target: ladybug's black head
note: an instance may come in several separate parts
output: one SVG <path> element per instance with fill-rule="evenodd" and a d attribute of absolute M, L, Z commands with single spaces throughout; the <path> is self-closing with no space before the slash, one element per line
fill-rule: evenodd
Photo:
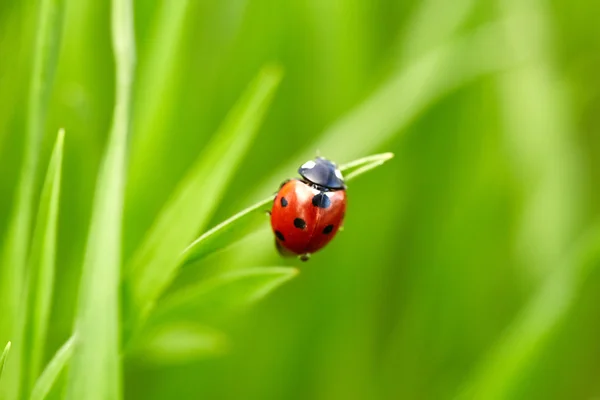
<path fill-rule="evenodd" d="M 308 181 L 316 185 L 332 190 L 338 190 L 346 188 L 342 174 L 336 164 L 322 157 L 318 157 L 314 160 L 307 161 L 297 170 L 301 176 Z"/>

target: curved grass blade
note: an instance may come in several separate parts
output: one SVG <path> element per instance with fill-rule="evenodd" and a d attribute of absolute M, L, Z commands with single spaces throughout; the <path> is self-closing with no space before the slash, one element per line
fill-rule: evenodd
<path fill-rule="evenodd" d="M 23 376 L 25 393 L 29 393 L 31 387 L 37 378 L 41 369 L 51 308 L 55 269 L 55 263 L 60 192 L 64 137 L 64 130 L 60 129 L 50 161 L 40 200 L 40 205 L 36 220 L 38 224 L 35 228 L 29 261 L 28 308 L 25 313 L 27 320 L 23 349 L 24 371 Z"/>
<path fill-rule="evenodd" d="M 0 341 L 7 340 L 13 333 L 17 323 L 17 312 L 20 308 L 19 303 L 25 284 L 25 272 L 30 238 L 31 220 L 33 211 L 34 191 L 41 142 L 43 137 L 47 110 L 60 46 L 60 36 L 65 5 L 65 0 L 42 0 L 39 5 L 37 19 L 37 28 L 33 54 L 33 65 L 29 87 L 27 116 L 24 148 L 25 152 L 11 218 L 3 247 L 0 282 Z"/>
<path fill-rule="evenodd" d="M 121 237 L 125 179 L 126 150 L 130 125 L 131 94 L 135 61 L 135 51 L 133 21 L 133 6 L 130 0 L 112 0 L 112 38 L 116 64 L 116 100 L 111 131 L 105 155 L 101 165 L 95 194 L 91 220 L 79 291 L 75 328 L 78 337 L 67 382 L 67 399 L 87 399 L 91 400 L 120 399 L 122 395 L 120 348 L 120 308 L 119 293 L 121 273 Z"/>
<path fill-rule="evenodd" d="M 263 211 L 274 200 L 272 195 L 239 212 L 203 234 L 193 242 L 184 250 L 183 255 L 187 262 L 196 261 L 205 257 L 231 244 L 250 233 L 255 225 L 264 221 L 264 215 L 258 211 Z"/>
<path fill-rule="evenodd" d="M 234 312 L 252 304 L 263 298 L 277 288 L 297 275 L 299 271 L 295 268 L 283 267 L 254 267 L 245 269 L 237 270 L 219 275 L 191 287 L 180 290 L 169 297 L 158 307 L 149 322 L 149 326 L 170 321 L 180 321 L 184 320 L 199 321 L 203 324 L 221 320 Z"/>
<path fill-rule="evenodd" d="M 64 131 L 60 130 L 58 134 L 48 167 L 40 199 L 27 267 L 27 276 L 22 300 L 19 306 L 17 325 L 14 335 L 12 354 L 2 390 L 2 398 L 11 399 L 17 399 L 21 397 L 21 393 L 28 394 L 30 389 L 31 379 L 35 379 L 38 373 L 46 335 L 46 330 L 50 308 L 54 274 L 61 171 L 63 149 Z M 34 364 L 39 368 L 31 378 L 29 372 L 33 372 Z"/>
<path fill-rule="evenodd" d="M 6 345 L 1 355 L 0 356 L 0 379 L 1 379 L 4 366 L 6 360 L 11 347 L 11 342 L 9 341 Z"/>
<path fill-rule="evenodd" d="M 75 336 L 71 336 L 57 352 L 48 364 L 36 382 L 31 393 L 30 400 L 43 400 L 50 392 L 61 373 L 69 362 L 72 356 L 74 350 L 76 338 Z"/>
<path fill-rule="evenodd" d="M 252 142 L 281 78 L 281 72 L 279 68 L 268 67 L 263 69 L 230 113 L 223 125 L 200 156 L 186 177 L 180 182 L 171 199 L 162 210 L 130 264 L 128 269 L 131 294 L 133 316 L 126 316 L 133 330 L 138 320 L 143 320 L 155 301 L 172 280 L 176 269 L 181 261 L 181 253 L 192 240 L 198 231 L 202 230 L 218 203 L 219 198 Z"/>
<path fill-rule="evenodd" d="M 258 228 L 260 225 L 265 223 L 265 217 L 260 211 L 265 210 L 273 200 L 273 195 L 262 200 L 236 214 L 225 221 L 206 232 L 193 242 L 184 250 L 183 255 L 186 264 L 203 258 L 236 242 Z M 368 171 L 381 165 L 393 157 L 393 153 L 382 153 L 358 159 L 342 165 L 338 168 L 344 173 L 346 182 L 350 181 Z"/>

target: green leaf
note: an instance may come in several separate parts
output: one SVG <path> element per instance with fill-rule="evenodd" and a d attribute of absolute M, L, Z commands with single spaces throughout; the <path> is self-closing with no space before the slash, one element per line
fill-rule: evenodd
<path fill-rule="evenodd" d="M 48 364 L 36 382 L 31 393 L 30 400 L 41 400 L 45 399 L 52 389 L 61 373 L 65 368 L 71 359 L 75 347 L 76 337 L 72 335 L 57 352 Z"/>
<path fill-rule="evenodd" d="M 25 393 L 28 393 L 39 374 L 42 364 L 50 314 L 54 281 L 58 218 L 64 138 L 64 130 L 60 130 L 58 134 L 47 172 L 46 178 L 42 191 L 39 206 L 28 265 L 29 273 L 27 309 L 25 313 L 27 320 L 25 327 L 24 350 L 23 358 L 25 370 L 23 376 Z"/>
<path fill-rule="evenodd" d="M 31 248 L 27 266 L 27 277 L 23 295 L 23 299 L 19 305 L 19 316 L 14 336 L 12 354 L 2 390 L 4 397 L 16 399 L 21 397 L 20 393 L 24 390 L 28 394 L 31 382 L 37 378 L 43 353 L 43 345 L 45 341 L 53 288 L 60 186 L 64 134 L 64 130 L 59 130 L 49 164 L 40 198 L 33 238 L 31 242 Z"/>
<path fill-rule="evenodd" d="M 9 341 L 5 347 L 1 355 L 0 356 L 0 379 L 2 376 L 2 374 L 7 357 L 11 347 L 11 342 Z"/>
<path fill-rule="evenodd" d="M 41 142 L 43 137 L 47 111 L 60 44 L 60 35 L 62 28 L 62 19 L 64 11 L 64 0 L 42 0 L 38 7 L 36 35 L 33 54 L 33 66 L 30 77 L 23 162 L 14 203 L 14 209 L 11 215 L 0 267 L 0 330 L 0 341 L 8 340 L 17 328 L 17 313 L 20 308 L 19 304 L 26 280 L 25 274 L 30 235 L 36 177 Z"/>
<path fill-rule="evenodd" d="M 155 326 L 145 332 L 142 342 L 137 345 L 133 356 L 146 362 L 151 362 L 161 365 L 188 362 L 208 357 L 222 355 L 228 350 L 229 346 L 226 335 L 218 330 L 190 322 L 178 322 L 178 323 Z"/>
<path fill-rule="evenodd" d="M 227 185 L 253 140 L 281 78 L 281 72 L 279 68 L 268 67 L 262 71 L 230 113 L 225 122 L 206 148 L 201 154 L 185 178 L 180 182 L 173 195 L 159 215 L 142 244 L 135 254 L 128 270 L 132 302 L 133 316 L 129 317 L 133 328 L 137 324 L 137 320 L 143 320 L 155 301 L 173 279 L 177 266 L 181 263 L 181 253 L 203 227 L 209 219 Z"/>
<path fill-rule="evenodd" d="M 78 399 L 100 400 L 121 398 L 120 319 L 121 236 L 125 178 L 126 149 L 130 124 L 131 93 L 135 60 L 135 52 L 133 22 L 133 7 L 130 0 L 112 0 L 112 37 L 116 63 L 116 100 L 111 131 L 106 151 L 101 165 L 95 194 L 77 305 L 75 330 L 78 339 L 75 347 L 67 385 L 67 399 Z"/>
<path fill-rule="evenodd" d="M 186 264 L 203 258 L 236 242 L 266 223 L 266 219 L 262 212 L 268 208 L 274 197 L 270 196 L 243 210 L 203 234 L 186 248 L 183 255 Z M 393 153 L 382 153 L 358 159 L 340 166 L 340 170 L 344 173 L 346 182 L 350 181 L 366 172 L 381 165 L 393 157 Z"/>
<path fill-rule="evenodd" d="M 133 139 L 131 167 L 132 171 L 132 182 L 135 182 L 136 177 L 145 172 L 146 163 L 137 160 L 145 159 L 145 155 L 162 151 L 157 135 L 165 134 L 163 112 L 178 103 L 178 99 L 174 98 L 173 89 L 176 85 L 172 81 L 177 75 L 176 71 L 179 59 L 184 52 L 178 51 L 186 25 L 186 17 L 189 13 L 190 0 L 182 0 L 176 1 L 162 0 L 157 8 L 159 10 L 151 26 L 149 37 L 152 44 L 145 59 L 141 60 L 138 72 L 138 84 L 135 89 L 136 101 L 134 105 L 134 125 L 135 132 Z"/>
<path fill-rule="evenodd" d="M 206 232 L 193 242 L 184 250 L 183 255 L 186 264 L 193 261 L 197 261 L 209 255 L 234 243 L 256 229 L 261 223 L 265 223 L 265 218 L 264 211 L 268 209 L 273 199 L 273 195 L 266 198 L 243 210 Z"/>
<path fill-rule="evenodd" d="M 207 323 L 222 319 L 242 308 L 252 304 L 261 299 L 278 287 L 296 276 L 299 272 L 296 268 L 278 267 L 254 267 L 230 272 L 209 279 L 191 287 L 185 288 L 168 297 L 156 310 L 150 321 L 149 325 L 166 321 L 174 321 L 189 320 Z"/>

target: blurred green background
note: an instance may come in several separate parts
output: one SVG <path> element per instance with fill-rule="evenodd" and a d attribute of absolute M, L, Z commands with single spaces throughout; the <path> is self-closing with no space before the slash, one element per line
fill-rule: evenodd
<path fill-rule="evenodd" d="M 280 181 L 295 174 L 298 165 L 318 152 L 341 163 L 377 152 L 394 151 L 394 160 L 351 183 L 345 231 L 307 264 L 279 258 L 274 250 L 266 216 L 263 229 L 199 265 L 196 274 L 254 266 L 299 266 L 302 273 L 260 303 L 217 326 L 229 334 L 227 351 L 177 363 L 136 358 L 125 361 L 126 399 L 443 399 L 447 398 L 592 399 L 600 397 L 600 274 L 597 257 L 577 257 L 600 243 L 593 229 L 599 216 L 600 150 L 600 5 L 589 1 L 493 0 L 290 0 L 164 1 L 142 0 L 134 3 L 137 62 L 124 235 L 124 260 L 129 258 L 165 201 L 253 77 L 265 64 L 278 63 L 285 75 L 257 137 L 212 217 L 211 226 L 276 190 Z M 50 329 L 49 358 L 70 334 L 96 176 L 110 126 L 114 99 L 114 62 L 110 41 L 110 3 L 101 1 L 67 1 L 61 49 L 52 93 L 39 175 L 43 176 L 58 127 L 66 128 L 64 174 L 61 200 L 57 282 Z M 22 157 L 28 82 L 31 70 L 37 1 L 2 0 L 0 8 L 0 225 L 6 231 Z"/>

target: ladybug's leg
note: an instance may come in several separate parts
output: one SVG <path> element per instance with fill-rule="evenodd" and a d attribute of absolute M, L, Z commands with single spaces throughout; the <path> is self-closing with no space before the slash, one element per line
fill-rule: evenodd
<path fill-rule="evenodd" d="M 311 255 L 310 253 L 307 253 L 300 255 L 299 258 L 301 261 L 305 262 L 309 260 Z"/>
<path fill-rule="evenodd" d="M 290 251 L 283 247 L 277 239 L 275 239 L 275 246 L 279 254 L 283 257 L 289 258 L 294 256 L 294 254 L 290 252 Z"/>

